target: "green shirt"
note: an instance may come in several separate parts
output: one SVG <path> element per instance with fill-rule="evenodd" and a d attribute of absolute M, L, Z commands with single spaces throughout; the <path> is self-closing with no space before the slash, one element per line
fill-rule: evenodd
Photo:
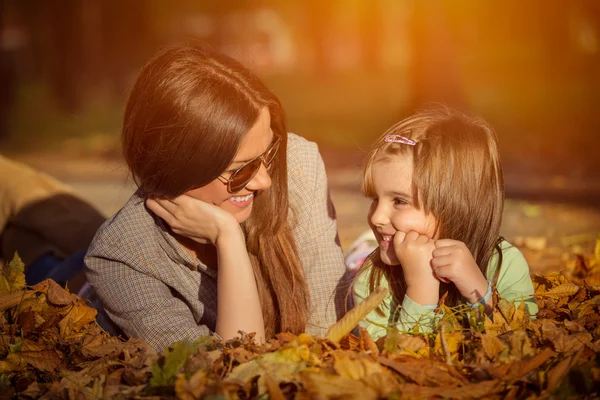
<path fill-rule="evenodd" d="M 374 340 L 386 335 L 386 327 L 395 326 L 398 330 L 407 332 L 412 330 L 417 322 L 421 332 L 431 332 L 435 323 L 435 315 L 433 310 L 417 303 L 405 295 L 402 304 L 399 308 L 389 293 L 381 304 L 381 308 L 385 315 L 383 317 L 373 310 L 369 315 L 358 324 L 368 331 Z M 501 245 L 503 255 L 501 268 L 496 286 L 500 297 L 510 301 L 519 302 L 524 300 L 526 311 L 531 315 L 535 315 L 539 309 L 533 296 L 534 290 L 529 271 L 529 267 L 522 253 L 515 247 L 504 240 Z M 370 274 L 367 272 L 360 275 L 353 286 L 354 296 L 356 304 L 361 302 L 368 296 L 368 282 Z M 485 278 L 492 281 L 497 271 L 498 255 L 496 251 L 490 260 Z M 388 287 L 387 281 L 383 277 L 380 285 Z"/>

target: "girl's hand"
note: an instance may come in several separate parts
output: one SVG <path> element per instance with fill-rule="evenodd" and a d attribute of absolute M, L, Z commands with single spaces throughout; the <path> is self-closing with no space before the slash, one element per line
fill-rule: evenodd
<path fill-rule="evenodd" d="M 441 280 L 445 282 L 449 281 L 453 282 L 462 295 L 471 303 L 476 303 L 484 296 L 487 290 L 488 283 L 469 250 L 463 242 L 449 239 L 440 239 L 435 242 L 435 248 L 431 265 L 436 276 Z"/>
<path fill-rule="evenodd" d="M 203 244 L 209 243 L 216 245 L 219 239 L 223 236 L 240 230 L 240 226 L 233 216 L 227 212 L 216 206 L 184 194 L 173 199 L 166 199 L 150 198 L 145 201 L 148 208 L 167 223 L 171 228 L 173 232 Z"/>
<path fill-rule="evenodd" d="M 396 256 L 402 267 L 404 276 L 407 286 L 412 287 L 422 287 L 439 288 L 439 282 L 436 277 L 431 268 L 431 262 L 435 248 L 435 241 L 424 235 L 421 235 L 414 231 L 406 233 L 399 231 L 394 235 L 393 242 Z M 437 296 L 437 288 L 435 292 Z"/>

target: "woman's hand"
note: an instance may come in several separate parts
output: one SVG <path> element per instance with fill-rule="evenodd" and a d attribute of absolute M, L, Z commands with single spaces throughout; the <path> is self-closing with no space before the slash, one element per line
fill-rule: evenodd
<path fill-rule="evenodd" d="M 449 239 L 440 239 L 435 242 L 435 249 L 433 252 L 433 259 L 431 263 L 434 273 L 440 280 L 453 282 L 462 295 L 471 303 L 476 303 L 484 296 L 487 290 L 488 283 L 468 248 L 463 242 Z"/>
<path fill-rule="evenodd" d="M 240 226 L 233 216 L 227 212 L 216 206 L 184 194 L 173 199 L 168 199 L 150 198 L 146 200 L 147 207 L 169 225 L 174 233 L 191 239 L 199 243 L 217 245 L 219 239 L 225 235 L 233 233 L 238 233 Z"/>
<path fill-rule="evenodd" d="M 407 286 L 407 295 L 416 302 L 423 305 L 430 305 L 437 304 L 439 297 L 439 282 L 432 270 L 431 266 L 432 254 L 435 249 L 435 241 L 426 236 L 413 231 L 406 233 L 398 231 L 394 236 L 393 242 L 396 256 L 402 267 L 404 276 Z"/>

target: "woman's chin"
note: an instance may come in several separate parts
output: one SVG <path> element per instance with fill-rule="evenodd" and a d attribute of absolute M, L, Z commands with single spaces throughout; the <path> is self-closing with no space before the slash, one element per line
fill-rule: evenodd
<path fill-rule="evenodd" d="M 226 208 L 226 211 L 233 215 L 237 222 L 241 224 L 242 223 L 246 221 L 250 216 L 252 212 L 252 204 L 250 204 L 246 207 L 242 208 L 233 207 L 231 206 Z"/>

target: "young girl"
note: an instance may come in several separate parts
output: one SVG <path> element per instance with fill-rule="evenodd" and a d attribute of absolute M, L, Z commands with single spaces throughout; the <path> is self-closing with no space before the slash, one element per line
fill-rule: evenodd
<path fill-rule="evenodd" d="M 434 311 L 442 294 L 448 292 L 446 304 L 452 306 L 462 302 L 475 306 L 483 304 L 487 313 L 492 311 L 491 284 L 495 281 L 500 297 L 517 302 L 524 301 L 528 313 L 535 314 L 537 310 L 528 266 L 520 251 L 499 237 L 504 198 L 503 177 L 495 132 L 484 120 L 444 107 L 439 107 L 418 113 L 393 126 L 375 142 L 365 159 L 362 186 L 363 193 L 373 200 L 367 220 L 380 247 L 368 257 L 358 273 L 354 286 L 355 299 L 358 304 L 378 285 L 388 286 L 391 293 L 380 308 L 372 313 L 361 323 L 375 339 L 386 334 L 386 327 L 395 326 L 401 331 L 411 331 L 415 326 L 423 332 L 433 330 Z"/>

